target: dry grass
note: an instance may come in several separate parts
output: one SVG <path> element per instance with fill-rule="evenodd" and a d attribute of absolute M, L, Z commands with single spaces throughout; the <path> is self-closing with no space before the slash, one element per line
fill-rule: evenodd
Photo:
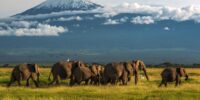
<path fill-rule="evenodd" d="M 169 84 L 169 85 L 166 89 L 165 87 L 159 88 L 157 87 L 160 82 L 160 72 L 163 70 L 159 68 L 152 68 L 148 69 L 148 72 L 151 80 L 149 81 L 144 80 L 146 79 L 140 79 L 139 83 L 136 87 L 133 83 L 133 81 L 128 84 L 130 85 L 124 86 L 110 86 L 112 85 L 104 86 L 83 86 L 85 85 L 79 86 L 70 87 L 66 84 L 69 82 L 65 81 L 62 81 L 62 85 L 60 86 L 47 87 L 46 84 L 48 83 L 47 78 L 49 73 L 49 69 L 47 68 L 42 70 L 41 80 L 42 80 L 41 84 L 42 84 L 41 88 L 34 88 L 34 84 L 33 86 L 29 88 L 25 87 L 19 87 L 15 85 L 9 88 L 5 87 L 7 82 L 9 81 L 9 80 L 11 69 L 7 69 L 3 68 L 4 69 L 0 69 L 0 99 L 9 100 L 17 99 L 26 100 L 42 100 L 46 99 L 51 100 L 74 100 L 79 99 L 77 100 L 100 99 L 106 99 L 111 100 L 109 99 L 118 100 L 123 99 L 152 100 L 191 100 L 191 99 L 195 100 L 199 100 L 200 96 L 200 69 L 191 69 L 193 68 L 186 69 L 190 76 L 190 79 L 187 81 L 183 81 L 183 83 L 181 86 L 177 87 L 174 86 L 174 83 Z"/>

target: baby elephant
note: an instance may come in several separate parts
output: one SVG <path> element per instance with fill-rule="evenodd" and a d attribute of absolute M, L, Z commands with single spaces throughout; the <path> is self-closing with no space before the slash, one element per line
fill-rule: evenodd
<path fill-rule="evenodd" d="M 39 66 L 36 64 L 22 64 L 18 65 L 14 68 L 12 72 L 10 81 L 7 86 L 9 87 L 10 85 L 16 81 L 17 81 L 19 86 L 21 86 L 21 82 L 22 80 L 26 80 L 27 81 L 26 86 L 29 86 L 29 79 L 32 79 L 35 84 L 36 87 L 39 87 L 39 73 L 40 75 L 39 70 Z"/>
<path fill-rule="evenodd" d="M 186 81 L 187 79 L 188 81 L 188 75 L 185 70 L 184 68 L 179 67 L 177 68 L 167 68 L 163 70 L 161 74 L 162 80 L 159 86 L 160 87 L 163 85 L 161 84 L 165 84 L 165 87 L 167 87 L 167 82 L 171 82 L 176 81 L 175 86 L 177 86 L 181 84 L 181 77 L 184 76 Z"/>

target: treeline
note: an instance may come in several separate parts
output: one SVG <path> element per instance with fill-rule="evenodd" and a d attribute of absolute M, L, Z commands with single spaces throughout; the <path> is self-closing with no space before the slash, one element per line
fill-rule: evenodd
<path fill-rule="evenodd" d="M 148 64 L 147 67 L 152 68 L 161 68 L 174 67 L 179 67 L 192 68 L 200 68 L 200 64 L 195 64 L 197 63 L 192 64 L 188 65 L 190 64 L 178 64 L 167 62 L 165 62 L 163 63 L 155 65 L 153 64 Z"/>
<path fill-rule="evenodd" d="M 176 64 L 168 62 L 163 62 L 165 63 L 157 64 L 147 64 L 146 66 L 149 68 L 159 68 L 174 67 L 178 67 L 193 68 L 200 68 L 200 64 L 197 64 L 197 63 L 189 65 L 188 63 L 188 65 L 184 64 Z M 12 68 L 18 64 L 0 64 L 0 68 Z M 40 67 L 43 68 L 52 68 L 50 67 L 54 64 L 40 64 Z"/>

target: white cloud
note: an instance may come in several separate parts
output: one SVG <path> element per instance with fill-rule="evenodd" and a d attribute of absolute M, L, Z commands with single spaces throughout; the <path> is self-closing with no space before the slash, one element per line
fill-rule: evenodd
<path fill-rule="evenodd" d="M 71 16 L 73 17 L 64 18 L 66 17 L 61 17 L 56 20 L 58 21 L 70 21 L 74 20 L 79 21 L 84 20 L 79 16 Z"/>
<path fill-rule="evenodd" d="M 106 25 L 113 25 L 120 24 L 117 20 L 107 19 L 105 23 L 102 24 Z"/>
<path fill-rule="evenodd" d="M 123 18 L 116 19 L 112 19 L 110 18 L 105 20 L 107 21 L 102 24 L 106 25 L 111 25 L 122 24 L 128 21 L 129 18 L 127 17 L 121 17 Z"/>
<path fill-rule="evenodd" d="M 127 22 L 129 18 L 127 17 L 123 17 L 118 20 L 123 23 Z"/>
<path fill-rule="evenodd" d="M 14 21 L 10 23 L 10 26 L 18 28 L 30 28 L 28 27 L 33 26 L 37 24 L 39 22 L 33 21 L 29 21 L 31 22 L 25 21 Z"/>
<path fill-rule="evenodd" d="M 168 27 L 164 27 L 164 30 L 169 31 L 171 29 Z"/>
<path fill-rule="evenodd" d="M 61 26 L 53 26 L 46 24 L 36 23 L 24 21 L 14 21 L 16 22 L 9 24 L 12 26 L 8 26 L 5 28 L 0 28 L 0 36 L 60 36 L 58 35 L 64 32 L 68 32 L 68 29 Z"/>
<path fill-rule="evenodd" d="M 42 14 L 26 16 L 22 16 L 20 17 L 21 19 L 38 18 L 47 18 L 51 16 L 52 17 L 54 16 L 69 15 L 73 16 L 77 14 L 94 13 L 95 13 L 94 17 L 98 18 L 102 18 L 102 17 L 106 18 L 110 18 L 117 15 L 121 13 L 129 13 L 142 14 L 153 17 L 155 20 L 153 21 L 157 21 L 167 19 L 178 21 L 193 20 L 199 23 L 200 21 L 200 6 L 195 6 L 179 7 L 161 6 L 143 5 L 136 3 L 123 3 L 123 4 L 113 7 L 106 7 L 93 10 L 89 11 L 68 11 L 56 12 L 48 14 Z M 71 20 L 77 19 L 75 20 L 80 20 L 80 18 L 79 17 L 75 18 L 73 17 Z M 59 20 L 69 20 L 71 19 L 62 19 L 62 18 Z"/>
<path fill-rule="evenodd" d="M 138 17 L 134 17 L 131 22 L 135 24 L 153 24 L 154 23 L 154 19 L 150 16 L 144 16 L 140 17 L 142 16 L 136 16 Z"/>
<path fill-rule="evenodd" d="M 110 9 L 109 10 L 105 8 L 105 12 L 104 10 L 103 13 L 99 14 L 95 14 L 94 17 L 99 18 L 108 18 L 118 15 L 118 13 L 113 11 Z M 107 12 L 107 10 L 108 10 L 108 11 Z"/>
<path fill-rule="evenodd" d="M 147 14 L 149 16 L 153 17 L 155 20 L 156 21 L 168 19 L 178 21 L 180 21 L 193 20 L 197 22 L 200 22 L 200 6 L 190 6 L 177 8 L 173 7 L 165 6 L 157 6 L 145 5 L 141 5 L 137 3 L 125 3 L 121 5 L 114 8 L 116 12 L 121 13 L 132 13 L 143 14 Z"/>

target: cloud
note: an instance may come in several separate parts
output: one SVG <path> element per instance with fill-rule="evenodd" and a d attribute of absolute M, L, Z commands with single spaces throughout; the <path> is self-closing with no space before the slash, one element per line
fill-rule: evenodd
<path fill-rule="evenodd" d="M 130 19 L 127 17 L 123 17 L 118 20 L 123 23 L 124 23 L 128 21 Z"/>
<path fill-rule="evenodd" d="M 164 27 L 164 30 L 169 31 L 171 29 L 168 27 Z"/>
<path fill-rule="evenodd" d="M 25 21 L 21 20 L 23 21 L 12 21 L 10 24 L 11 27 L 20 28 L 28 28 L 34 26 L 35 26 L 39 23 L 36 21 Z"/>
<path fill-rule="evenodd" d="M 192 20 L 198 23 L 200 23 L 200 6 L 195 6 L 179 7 L 161 6 L 144 5 L 136 3 L 124 3 L 122 4 L 117 6 L 111 7 L 105 6 L 107 7 L 86 11 L 68 11 L 56 12 L 48 14 L 41 14 L 35 15 L 17 16 L 16 18 L 24 19 L 41 18 L 45 18 L 57 16 L 68 15 L 75 16 L 78 14 L 89 14 L 93 13 L 95 18 L 106 18 L 108 19 L 113 17 L 122 13 L 126 13 L 141 14 L 147 16 L 151 16 L 154 20 L 155 21 L 159 21 L 168 19 L 169 20 L 181 21 Z M 63 18 L 59 19 L 60 21 L 73 20 L 81 20 L 81 18 L 77 17 L 74 17 L 70 18 Z"/>
<path fill-rule="evenodd" d="M 152 22 L 152 23 L 158 21 L 166 20 L 183 21 L 192 20 L 198 23 L 200 23 L 200 6 L 195 6 L 179 7 L 179 8 L 167 6 L 157 6 L 147 5 L 143 5 L 136 3 L 123 3 L 123 4 L 113 7 L 108 7 L 102 8 L 105 10 L 102 10 L 103 14 L 98 14 L 94 17 L 103 17 L 110 18 L 123 13 L 140 14 L 146 16 L 151 16 L 149 17 Z M 146 20 L 146 18 L 140 18 L 138 17 L 139 20 Z M 146 24 L 145 22 L 144 24 Z"/>
<path fill-rule="evenodd" d="M 105 23 L 102 24 L 106 25 L 113 25 L 120 24 L 117 20 L 107 19 Z"/>
<path fill-rule="evenodd" d="M 154 19 L 150 16 L 144 16 L 140 17 L 142 16 L 136 16 L 138 17 L 134 17 L 131 22 L 135 24 L 153 24 L 154 23 Z"/>
<path fill-rule="evenodd" d="M 111 7 L 105 6 L 107 7 L 86 11 L 68 11 L 56 12 L 48 14 L 29 15 L 23 16 L 17 16 L 16 18 L 24 19 L 41 18 L 45 18 L 57 16 L 68 15 L 74 16 L 77 14 L 95 13 L 94 17 L 97 18 L 110 18 L 115 16 L 121 13 L 127 13 L 142 14 L 146 16 L 150 16 L 154 18 L 155 21 L 165 20 L 166 19 L 178 21 L 194 20 L 195 22 L 200 23 L 200 6 L 195 6 L 179 7 L 161 6 L 144 5 L 136 3 L 124 3 L 122 4 L 117 6 Z M 59 20 L 70 20 L 68 19 L 62 19 L 62 18 Z M 73 19 L 77 19 L 75 18 L 70 18 Z"/>
<path fill-rule="evenodd" d="M 69 21 L 74 20 L 79 21 L 84 20 L 79 16 L 74 16 L 66 18 L 62 17 L 58 18 L 57 21 Z"/>
<path fill-rule="evenodd" d="M 0 36 L 60 36 L 58 35 L 64 32 L 68 32 L 68 29 L 61 26 L 52 26 L 47 24 L 43 24 L 35 22 L 21 21 L 13 21 L 15 22 L 11 22 L 10 26 L 8 26 L 5 28 L 0 28 Z"/>
<path fill-rule="evenodd" d="M 122 24 L 128 21 L 129 18 L 127 17 L 121 17 L 123 18 L 115 19 L 110 19 L 110 18 L 106 20 L 107 21 L 102 24 L 106 25 L 113 25 Z"/>
<path fill-rule="evenodd" d="M 118 13 L 117 12 L 107 11 L 105 9 L 105 13 L 103 10 L 104 13 L 99 14 L 95 14 L 94 17 L 99 18 L 108 18 L 118 15 Z"/>

